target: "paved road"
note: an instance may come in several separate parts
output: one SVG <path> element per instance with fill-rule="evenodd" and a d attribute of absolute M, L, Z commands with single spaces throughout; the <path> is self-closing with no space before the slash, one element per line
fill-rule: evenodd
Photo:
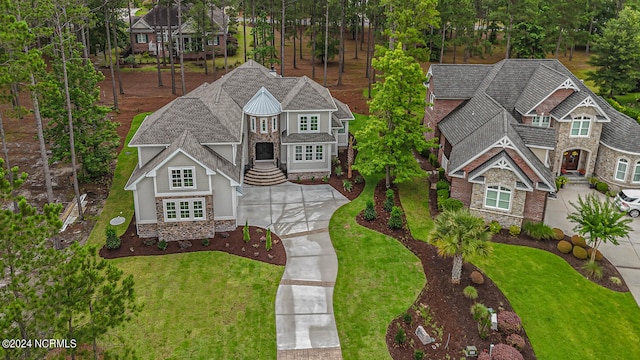
<path fill-rule="evenodd" d="M 634 219 L 630 225 L 633 229 L 630 233 L 628 238 L 619 239 L 619 245 L 607 244 L 600 244 L 599 249 L 603 254 L 618 270 L 624 279 L 639 306 L 640 306 L 640 217 Z M 604 198 L 602 194 L 585 186 L 569 185 L 559 191 L 557 200 L 549 200 L 547 206 L 545 218 L 545 223 L 553 227 L 557 227 L 563 230 L 566 234 L 570 235 L 574 234 L 573 228 L 575 224 L 568 221 L 566 217 L 568 213 L 575 210 L 568 202 L 577 203 L 579 195 L 584 196 L 589 193 L 595 193 Z"/>
<path fill-rule="evenodd" d="M 337 258 L 328 233 L 329 220 L 336 209 L 347 203 L 348 199 L 328 185 L 302 185 L 287 183 L 269 187 L 254 187 L 245 185 L 238 209 L 238 221 L 243 224 L 246 218 L 251 225 L 269 228 L 281 238 L 287 254 L 287 264 L 277 292 L 275 304 L 278 360 L 311 359 L 337 360 L 342 359 L 337 329 L 333 312 L 332 297 L 338 269 Z"/>

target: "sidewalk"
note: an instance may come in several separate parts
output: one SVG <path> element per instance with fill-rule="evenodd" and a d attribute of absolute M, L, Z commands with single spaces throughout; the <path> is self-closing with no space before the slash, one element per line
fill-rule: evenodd
<path fill-rule="evenodd" d="M 629 234 L 628 238 L 618 239 L 619 245 L 615 245 L 606 243 L 600 245 L 599 249 L 602 253 L 619 271 L 639 306 L 640 306 L 640 218 L 636 218 L 629 224 L 633 230 Z M 595 193 L 604 199 L 604 195 L 586 186 L 569 185 L 558 192 L 558 196 L 556 200 L 548 200 L 544 223 L 550 226 L 559 228 L 569 235 L 574 234 L 573 228 L 576 224 L 569 222 L 566 218 L 567 214 L 576 210 L 568 202 L 577 203 L 579 195 L 584 196 L 590 193 Z"/>

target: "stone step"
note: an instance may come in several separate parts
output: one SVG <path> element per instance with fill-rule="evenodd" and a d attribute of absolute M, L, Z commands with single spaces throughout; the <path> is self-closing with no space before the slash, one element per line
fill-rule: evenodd
<path fill-rule="evenodd" d="M 279 169 L 274 166 L 270 167 L 260 168 L 253 168 L 246 173 L 244 179 L 244 183 L 249 185 L 262 186 L 268 186 L 275 185 L 283 183 L 287 181 L 285 176 Z"/>

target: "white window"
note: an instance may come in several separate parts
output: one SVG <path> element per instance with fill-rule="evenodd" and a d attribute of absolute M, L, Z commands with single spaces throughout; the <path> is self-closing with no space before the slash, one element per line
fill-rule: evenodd
<path fill-rule="evenodd" d="M 590 126 L 591 122 L 589 117 L 584 116 L 580 116 L 575 118 L 572 122 L 571 131 L 571 136 L 576 137 L 585 137 L 589 135 Z"/>
<path fill-rule="evenodd" d="M 509 210 L 510 208 L 511 190 L 501 186 L 488 186 L 486 191 L 485 198 L 485 207 L 505 210 Z"/>
<path fill-rule="evenodd" d="M 640 161 L 638 161 L 635 165 L 634 174 L 632 180 L 632 182 L 636 183 L 640 182 Z"/>
<path fill-rule="evenodd" d="M 168 42 L 168 33 L 165 31 L 162 32 L 164 33 L 157 32 L 156 34 L 156 38 L 158 42 Z"/>
<path fill-rule="evenodd" d="M 534 116 L 532 120 L 532 125 L 540 127 L 543 127 L 548 128 L 550 123 L 550 116 L 547 116 L 542 115 L 538 116 Z"/>
<path fill-rule="evenodd" d="M 206 217 L 204 209 L 205 209 L 205 200 L 202 198 L 195 198 L 191 199 L 163 200 L 164 206 L 164 213 L 165 221 L 185 221 L 204 220 Z"/>
<path fill-rule="evenodd" d="M 294 156 L 295 161 L 324 161 L 324 145 L 295 145 Z"/>
<path fill-rule="evenodd" d="M 215 46 L 219 45 L 219 43 L 218 36 L 214 36 L 213 38 L 208 38 L 207 41 L 207 45 L 211 46 L 211 45 Z"/>
<path fill-rule="evenodd" d="M 615 179 L 619 181 L 625 181 L 628 167 L 628 161 L 625 159 L 619 159 L 618 162 L 615 175 Z"/>
<path fill-rule="evenodd" d="M 195 167 L 169 167 L 170 189 L 196 189 L 195 176 Z"/>
<path fill-rule="evenodd" d="M 268 131 L 268 119 L 266 118 L 260 118 L 260 132 L 263 133 L 267 133 Z"/>
<path fill-rule="evenodd" d="M 256 131 L 256 119 L 255 117 L 251 117 L 250 120 L 250 125 L 251 131 L 255 133 Z"/>
<path fill-rule="evenodd" d="M 319 132 L 319 115 L 299 115 L 298 120 L 298 132 Z"/>
<path fill-rule="evenodd" d="M 148 38 L 147 34 L 142 34 L 138 33 L 137 35 L 136 33 L 136 42 L 139 43 L 146 43 L 148 42 Z"/>
<path fill-rule="evenodd" d="M 434 93 L 432 91 L 430 94 L 429 101 L 429 105 L 430 109 L 433 109 L 434 107 L 435 100 L 436 98 Z"/>
<path fill-rule="evenodd" d="M 278 122 L 278 118 L 279 117 L 275 116 L 271 118 L 271 122 L 272 132 L 276 132 L 278 128 L 277 124 Z"/>
<path fill-rule="evenodd" d="M 346 125 L 344 121 L 341 121 L 342 127 L 338 129 L 338 133 L 340 134 L 344 134 L 346 131 Z"/>

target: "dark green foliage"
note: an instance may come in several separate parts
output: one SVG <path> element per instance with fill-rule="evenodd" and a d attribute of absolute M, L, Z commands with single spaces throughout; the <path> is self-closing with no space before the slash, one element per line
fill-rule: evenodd
<path fill-rule="evenodd" d="M 441 199 L 445 199 L 449 198 L 450 194 L 448 189 L 439 189 L 441 190 L 437 190 L 437 198 Z"/>
<path fill-rule="evenodd" d="M 609 188 L 607 183 L 601 182 L 597 182 L 596 185 L 596 190 L 597 190 L 602 193 L 606 193 L 607 192 Z"/>
<path fill-rule="evenodd" d="M 480 303 L 475 303 L 471 308 L 471 313 L 474 319 L 477 323 L 478 330 L 480 338 L 484 340 L 488 337 L 488 333 L 491 325 L 490 313 L 486 306 Z"/>
<path fill-rule="evenodd" d="M 270 228 L 268 228 L 266 232 L 266 240 L 265 247 L 266 251 L 270 251 L 272 248 L 272 236 Z"/>
<path fill-rule="evenodd" d="M 420 350 L 415 350 L 414 353 L 414 359 L 416 360 L 420 360 L 424 359 L 424 351 Z"/>
<path fill-rule="evenodd" d="M 374 204 L 372 200 L 368 200 L 364 211 L 363 218 L 368 221 L 372 221 L 376 219 L 377 218 L 377 214 L 375 210 Z"/>
<path fill-rule="evenodd" d="M 166 250 L 168 246 L 168 245 L 167 241 L 163 240 L 160 240 L 157 245 L 160 250 Z"/>
<path fill-rule="evenodd" d="M 355 184 L 359 184 L 363 182 L 363 177 L 359 174 L 355 176 L 353 181 Z"/>
<path fill-rule="evenodd" d="M 439 179 L 445 179 L 446 181 L 445 172 L 444 168 L 440 167 L 439 169 L 438 167 L 438 171 Z"/>
<path fill-rule="evenodd" d="M 399 229 L 403 227 L 402 213 L 402 209 L 400 207 L 394 206 L 391 211 L 391 215 L 388 222 L 388 227 L 391 229 Z"/>
<path fill-rule="evenodd" d="M 344 172 L 341 166 L 342 165 L 339 165 L 335 167 L 334 174 L 339 177 L 344 175 Z"/>
<path fill-rule="evenodd" d="M 491 221 L 489 225 L 489 229 L 492 234 L 496 234 L 499 233 L 502 228 L 502 227 L 499 222 L 495 221 Z"/>
<path fill-rule="evenodd" d="M 406 334 L 403 328 L 399 327 L 398 328 L 395 337 L 395 341 L 396 343 L 401 345 L 405 343 L 406 341 Z"/>
<path fill-rule="evenodd" d="M 201 240 L 202 245 L 206 247 L 208 247 L 210 244 L 210 240 L 207 238 L 205 238 Z"/>
<path fill-rule="evenodd" d="M 525 234 L 531 237 L 536 240 L 545 240 L 553 238 L 555 234 L 552 228 L 545 224 L 541 222 L 535 222 L 525 221 L 522 226 L 522 230 L 524 230 Z"/>
<path fill-rule="evenodd" d="M 384 209 L 388 212 L 391 212 L 393 207 L 395 206 L 395 202 L 394 199 L 395 197 L 394 192 L 392 189 L 388 189 L 385 194 L 385 201 L 383 205 Z"/>
<path fill-rule="evenodd" d="M 509 232 L 510 236 L 515 237 L 516 237 L 521 234 L 521 229 L 520 227 L 516 225 L 513 225 L 509 227 Z"/>
<path fill-rule="evenodd" d="M 450 185 L 447 181 L 442 179 L 443 180 L 439 180 L 436 184 L 436 190 L 440 190 L 444 189 L 448 190 L 450 189 Z"/>
<path fill-rule="evenodd" d="M 116 249 L 120 248 L 121 244 L 121 240 L 120 239 L 116 234 L 115 228 L 110 225 L 108 225 L 105 230 L 106 241 L 106 245 L 107 249 Z"/>
<path fill-rule="evenodd" d="M 465 206 L 464 205 L 460 200 L 452 198 L 448 198 L 438 202 L 438 204 L 442 211 L 453 210 L 453 211 L 461 209 Z"/>
<path fill-rule="evenodd" d="M 351 181 L 345 179 L 344 181 L 343 179 L 343 189 L 348 192 L 351 192 L 353 187 L 353 185 Z"/>
<path fill-rule="evenodd" d="M 546 53 L 549 49 L 549 43 L 545 41 L 546 33 L 544 27 L 533 23 L 522 22 L 515 25 L 513 29 L 515 33 L 512 39 L 512 58 L 525 58 L 532 59 L 536 58 L 540 59 L 545 58 Z"/>
<path fill-rule="evenodd" d="M 248 220 L 246 220 L 243 229 L 243 240 L 245 243 L 250 241 L 250 233 L 248 224 Z"/>
<path fill-rule="evenodd" d="M 410 313 L 409 312 L 405 312 L 402 317 L 404 323 L 408 325 L 410 325 L 412 321 L 412 317 Z"/>
<path fill-rule="evenodd" d="M 430 152 L 428 156 L 430 164 L 435 168 L 439 168 L 440 166 L 437 155 Z"/>
<path fill-rule="evenodd" d="M 612 106 L 615 109 L 620 112 L 626 115 L 639 122 L 640 124 L 640 110 L 637 109 L 630 106 L 624 106 L 617 102 L 615 99 L 611 98 L 605 98 Z"/>
<path fill-rule="evenodd" d="M 272 33 L 270 27 L 266 12 L 261 11 L 258 15 L 255 21 L 255 24 L 251 32 L 254 37 L 257 47 L 250 52 L 250 56 L 257 62 L 267 67 L 279 61 L 276 58 L 276 51 L 274 45 L 274 38 Z"/>

